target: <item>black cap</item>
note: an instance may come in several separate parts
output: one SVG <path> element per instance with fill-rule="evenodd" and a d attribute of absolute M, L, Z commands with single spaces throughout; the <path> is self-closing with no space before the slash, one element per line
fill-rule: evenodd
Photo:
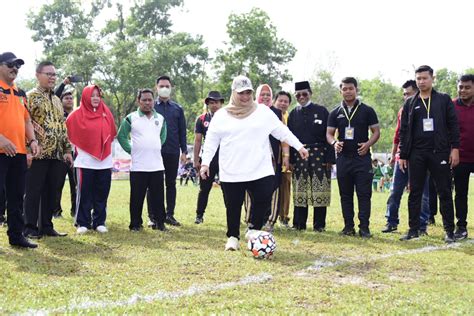
<path fill-rule="evenodd" d="M 224 99 L 218 91 L 209 91 L 208 95 L 205 100 L 205 104 L 209 104 L 208 103 L 210 99 L 218 101 L 224 102 Z"/>
<path fill-rule="evenodd" d="M 295 91 L 303 90 L 308 89 L 311 93 L 311 88 L 309 82 L 307 81 L 303 81 L 299 82 L 296 82 L 295 85 Z"/>
<path fill-rule="evenodd" d="M 9 52 L 5 52 L 1 54 L 0 55 L 0 63 L 6 63 L 15 62 L 19 64 L 20 65 L 24 65 L 24 61 L 22 59 L 18 59 L 13 53 Z"/>

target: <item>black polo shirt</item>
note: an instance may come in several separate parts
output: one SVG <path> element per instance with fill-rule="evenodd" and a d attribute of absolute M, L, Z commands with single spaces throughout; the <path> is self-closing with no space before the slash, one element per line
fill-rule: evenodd
<path fill-rule="evenodd" d="M 428 118 L 427 114 L 427 110 L 424 105 L 420 97 L 416 101 L 413 111 L 413 143 L 412 147 L 416 149 L 429 150 L 434 150 L 435 146 L 434 139 L 434 131 L 423 131 L 423 119 Z M 423 99 L 428 107 L 429 104 L 429 99 Z M 430 113 L 430 118 L 433 118 L 431 114 Z M 433 105 L 431 103 L 431 108 Z"/>
<path fill-rule="evenodd" d="M 328 120 L 328 127 L 336 128 L 338 132 L 338 140 L 344 142 L 343 149 L 341 153 L 342 155 L 353 156 L 357 155 L 358 145 L 356 144 L 367 142 L 369 138 L 369 127 L 376 125 L 379 123 L 376 113 L 373 108 L 357 100 L 356 103 L 350 112 L 346 106 L 342 104 L 330 112 Z M 349 122 L 345 114 L 342 105 L 345 109 L 351 119 L 351 127 L 354 128 L 354 140 L 345 139 L 345 131 L 349 124 Z"/>

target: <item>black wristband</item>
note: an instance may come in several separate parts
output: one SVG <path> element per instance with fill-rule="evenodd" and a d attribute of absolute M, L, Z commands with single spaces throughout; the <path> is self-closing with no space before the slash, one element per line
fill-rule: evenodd
<path fill-rule="evenodd" d="M 28 146 L 31 146 L 32 143 L 35 142 L 38 144 L 38 140 L 37 139 L 33 139 L 29 141 Z"/>

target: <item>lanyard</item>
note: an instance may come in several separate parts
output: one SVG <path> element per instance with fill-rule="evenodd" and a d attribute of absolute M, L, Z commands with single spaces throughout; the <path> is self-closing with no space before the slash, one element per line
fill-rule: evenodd
<path fill-rule="evenodd" d="M 428 102 L 428 107 L 426 104 L 424 100 L 425 99 L 420 96 L 421 99 L 424 106 L 427 111 L 427 118 L 429 119 L 430 112 L 431 100 L 431 96 L 429 97 Z"/>
<path fill-rule="evenodd" d="M 341 106 L 347 119 L 349 124 L 348 126 L 350 129 L 351 125 L 351 121 L 360 104 L 359 102 L 356 107 L 350 116 L 348 114 L 346 110 L 343 105 L 342 103 Z"/>

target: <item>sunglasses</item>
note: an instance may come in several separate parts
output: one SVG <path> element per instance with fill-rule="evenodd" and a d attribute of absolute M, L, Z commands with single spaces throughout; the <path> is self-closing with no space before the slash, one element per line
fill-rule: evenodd
<path fill-rule="evenodd" d="M 14 62 L 5 62 L 1 64 L 8 66 L 7 67 L 11 69 L 15 67 L 18 69 L 20 69 L 22 65 L 20 63 Z"/>
<path fill-rule="evenodd" d="M 309 93 L 307 92 L 304 92 L 300 93 L 296 93 L 295 96 L 297 99 L 301 97 L 308 97 Z"/>

